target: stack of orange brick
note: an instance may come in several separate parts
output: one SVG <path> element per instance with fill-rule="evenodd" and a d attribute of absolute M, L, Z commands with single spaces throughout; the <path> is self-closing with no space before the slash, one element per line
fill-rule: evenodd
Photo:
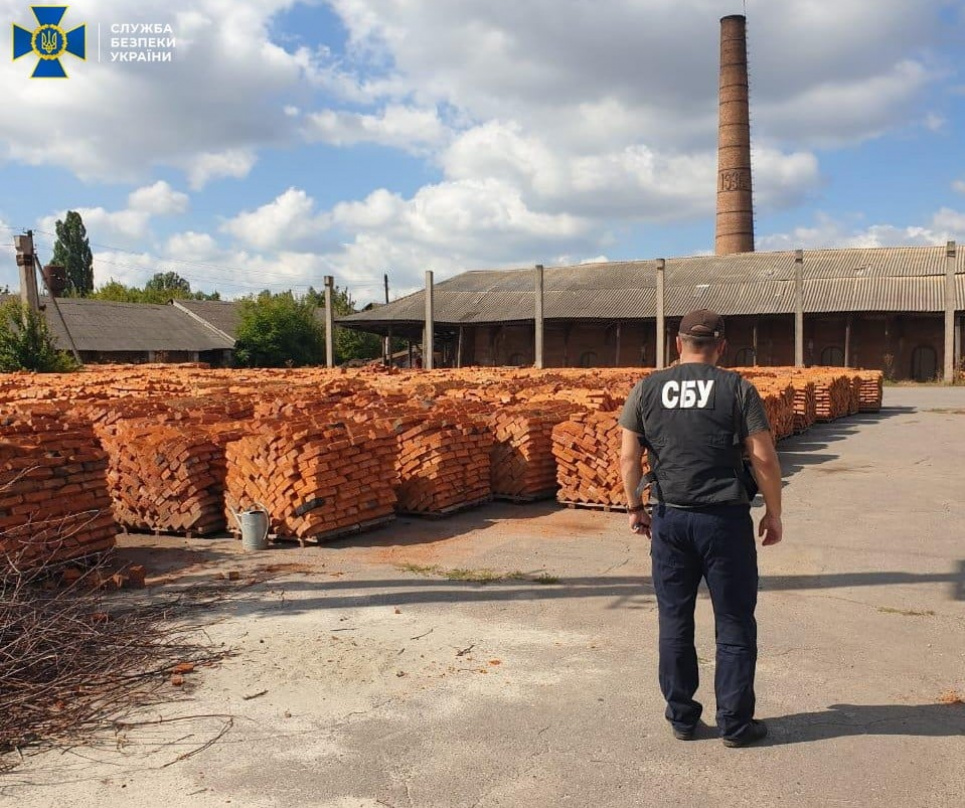
<path fill-rule="evenodd" d="M 358 425 L 352 427 L 343 423 L 318 423 L 306 419 L 299 421 L 267 421 L 252 426 L 252 434 L 227 444 L 227 466 L 226 503 L 228 518 L 234 523 L 234 513 L 256 507 L 265 507 L 270 515 L 271 529 L 278 537 L 320 540 L 393 516 L 396 499 L 392 469 L 396 454 L 396 438 L 387 431 Z"/>
<path fill-rule="evenodd" d="M 794 403 L 794 431 L 798 433 L 804 432 L 812 427 L 817 419 L 817 408 L 816 389 L 813 381 L 798 377 L 793 381 L 795 394 Z"/>
<path fill-rule="evenodd" d="M 9 561 L 27 566 L 61 562 L 102 552 L 113 548 L 117 532 L 106 481 L 107 458 L 90 427 L 62 419 L 54 408 L 36 406 L 0 412 L 0 552 Z"/>
<path fill-rule="evenodd" d="M 102 435 L 102 443 L 110 458 L 108 477 L 115 515 L 119 524 L 129 530 L 182 534 L 205 535 L 225 529 L 224 496 L 226 465 L 224 445 L 196 426 L 173 426 L 141 421 L 121 421 L 111 433 Z"/>
<path fill-rule="evenodd" d="M 762 399 L 774 439 L 781 440 L 793 434 L 795 430 L 795 387 L 785 380 L 775 379 L 758 379 L 755 384 Z"/>
<path fill-rule="evenodd" d="M 563 402 L 542 407 L 519 405 L 498 410 L 489 418 L 494 440 L 491 456 L 491 481 L 493 494 L 498 497 L 527 500 L 552 495 L 557 489 L 556 461 L 553 454 L 553 429 L 574 414 L 575 407 Z"/>
<path fill-rule="evenodd" d="M 847 375 L 832 374 L 826 371 L 817 371 L 813 374 L 816 388 L 817 414 L 817 421 L 826 422 L 836 420 L 849 414 L 852 404 L 853 385 L 851 377 Z"/>
<path fill-rule="evenodd" d="M 618 425 L 619 412 L 599 413 L 585 414 L 559 424 L 553 429 L 553 453 L 557 461 L 559 491 L 558 498 L 560 502 L 591 504 L 620 507 L 626 504 L 621 472 L 620 460 L 622 432 Z"/>
<path fill-rule="evenodd" d="M 881 409 L 883 397 L 883 374 L 879 371 L 863 371 L 858 374 L 860 381 L 859 404 L 859 412 L 877 412 Z"/>
<path fill-rule="evenodd" d="M 392 395 L 372 401 L 365 396 L 356 396 L 347 400 L 335 413 L 348 420 L 393 434 L 396 440 L 396 453 L 393 468 L 398 511 L 415 514 L 438 515 L 489 501 L 492 494 L 490 483 L 490 454 L 493 442 L 486 415 L 491 408 L 480 401 L 464 401 L 443 397 L 433 404 L 432 400 L 404 401 L 399 397 Z"/>
<path fill-rule="evenodd" d="M 490 466 L 490 454 L 493 442 L 492 433 L 485 426 L 471 419 L 460 421 L 437 416 L 431 416 L 398 432 L 398 508 L 409 513 L 442 515 L 450 511 L 482 503 L 491 499 Z"/>

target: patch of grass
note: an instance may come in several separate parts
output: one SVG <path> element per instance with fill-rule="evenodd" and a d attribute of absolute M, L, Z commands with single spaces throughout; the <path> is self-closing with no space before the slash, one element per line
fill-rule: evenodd
<path fill-rule="evenodd" d="M 442 573 L 442 577 L 448 580 L 453 581 L 487 584 L 505 580 L 507 576 L 502 575 L 489 569 L 481 569 L 477 570 L 457 568 Z"/>
<path fill-rule="evenodd" d="M 879 612 L 887 614 L 894 614 L 911 617 L 927 617 L 934 616 L 935 612 L 931 610 L 922 611 L 897 609 L 888 607 L 877 607 Z"/>
<path fill-rule="evenodd" d="M 427 576 L 439 574 L 440 570 L 438 566 L 422 566 L 410 563 L 406 563 L 397 567 L 403 571 L 419 575 Z"/>
<path fill-rule="evenodd" d="M 450 581 L 484 584 L 488 584 L 506 581 L 533 582 L 546 585 L 559 583 L 559 578 L 546 574 L 533 578 L 519 570 L 506 573 L 500 573 L 490 569 L 480 569 L 458 568 L 447 570 L 443 569 L 438 566 L 422 566 L 409 563 L 398 566 L 400 570 L 418 575 L 444 578 Z"/>

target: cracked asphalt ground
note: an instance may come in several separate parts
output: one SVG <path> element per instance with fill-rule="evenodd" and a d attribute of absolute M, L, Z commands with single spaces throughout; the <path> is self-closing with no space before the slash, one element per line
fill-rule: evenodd
<path fill-rule="evenodd" d="M 81 748 L 36 756 L 0 780 L 0 802 L 20 806 L 311 806 L 319 808 L 542 806 L 960 806 L 965 788 L 965 705 L 940 703 L 965 695 L 965 390 L 890 388 L 884 413 L 821 426 L 781 445 L 786 475 L 786 542 L 761 551 L 759 712 L 772 731 L 765 744 L 741 750 L 725 749 L 708 726 L 694 743 L 676 742 L 668 731 L 656 682 L 656 618 L 646 541 L 628 533 L 624 515 L 562 509 L 550 502 L 527 506 L 493 505 L 443 521 L 402 520 L 385 530 L 326 548 L 283 547 L 244 557 L 231 540 L 126 539 L 124 554 L 148 564 L 157 591 L 239 573 L 210 638 L 238 651 L 220 668 L 189 675 L 190 698 L 140 717 L 148 723 Z M 706 719 L 713 723 L 713 624 L 709 600 L 698 604 L 698 639 Z M 443 577 L 450 570 L 494 571 L 508 577 L 485 585 Z"/>

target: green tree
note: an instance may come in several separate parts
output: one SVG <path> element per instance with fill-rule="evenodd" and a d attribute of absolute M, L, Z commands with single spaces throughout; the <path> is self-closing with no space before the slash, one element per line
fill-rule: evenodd
<path fill-rule="evenodd" d="M 191 283 L 177 273 L 172 271 L 154 274 L 152 278 L 147 281 L 144 288 L 144 292 L 156 292 L 173 297 L 188 297 L 192 295 Z"/>
<path fill-rule="evenodd" d="M 129 287 L 113 279 L 98 289 L 89 296 L 93 299 L 107 301 L 118 302 L 139 303 L 144 302 L 144 291 L 136 287 Z"/>
<path fill-rule="evenodd" d="M 382 357 L 382 339 L 377 335 L 337 326 L 334 331 L 334 356 L 336 365 L 353 360 L 366 360 Z M 335 286 L 333 290 L 333 310 L 336 318 L 356 313 L 358 309 L 348 289 Z M 325 300 L 324 292 L 318 292 L 311 286 L 306 295 L 318 309 L 323 323 Z"/>
<path fill-rule="evenodd" d="M 69 355 L 59 350 L 43 315 L 16 300 L 9 300 L 0 306 L 0 372 L 30 371 L 39 372 L 65 372 L 77 369 L 76 363 Z"/>
<path fill-rule="evenodd" d="M 207 293 L 192 290 L 189 282 L 175 272 L 166 273 L 157 273 L 147 281 L 143 289 L 138 287 L 127 286 L 113 279 L 90 295 L 90 298 L 109 301 L 164 304 L 173 299 L 220 300 L 220 292 Z"/>
<path fill-rule="evenodd" d="M 80 214 L 74 211 L 68 211 L 64 220 L 56 222 L 57 240 L 54 247 L 53 264 L 63 266 L 67 269 L 68 284 L 67 289 L 69 295 L 86 296 L 94 291 L 93 268 L 93 259 L 85 227 Z"/>
<path fill-rule="evenodd" d="M 307 297 L 299 298 L 289 292 L 277 294 L 265 291 L 255 297 L 243 298 L 239 303 L 241 308 L 235 348 L 235 360 L 237 364 L 248 367 L 305 366 L 324 363 L 325 351 L 323 325 L 317 317 L 314 302 Z"/>

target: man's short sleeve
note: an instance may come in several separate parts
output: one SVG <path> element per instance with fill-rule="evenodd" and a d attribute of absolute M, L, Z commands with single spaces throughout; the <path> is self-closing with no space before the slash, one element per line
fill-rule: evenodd
<path fill-rule="evenodd" d="M 643 381 L 640 381 L 631 391 L 626 401 L 622 412 L 619 421 L 620 426 L 641 435 L 645 434 L 642 410 L 642 393 Z"/>
<path fill-rule="evenodd" d="M 743 434 L 741 436 L 742 440 L 754 434 L 771 430 L 764 404 L 756 387 L 745 379 L 741 379 L 739 393 L 741 401 L 741 410 L 742 414 L 741 425 Z"/>

